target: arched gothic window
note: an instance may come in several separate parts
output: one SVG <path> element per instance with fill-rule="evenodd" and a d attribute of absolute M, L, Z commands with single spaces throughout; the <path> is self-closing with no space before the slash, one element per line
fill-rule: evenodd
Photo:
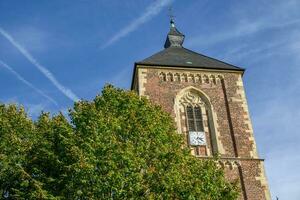
<path fill-rule="evenodd" d="M 193 87 L 188 87 L 182 90 L 176 97 L 175 102 L 176 120 L 178 127 L 179 132 L 185 135 L 187 144 L 191 148 L 192 154 L 200 156 L 208 156 L 219 153 L 218 150 L 219 143 L 217 140 L 217 130 L 215 127 L 215 123 L 213 119 L 213 112 L 211 103 L 207 96 L 203 93 L 197 89 Z"/>

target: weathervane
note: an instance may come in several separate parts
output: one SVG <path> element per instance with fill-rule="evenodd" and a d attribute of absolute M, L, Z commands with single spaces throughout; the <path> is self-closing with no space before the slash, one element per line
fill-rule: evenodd
<path fill-rule="evenodd" d="M 169 14 L 171 26 L 174 27 L 175 27 L 174 19 L 175 17 L 173 14 L 173 10 L 171 5 L 168 10 L 169 10 Z"/>

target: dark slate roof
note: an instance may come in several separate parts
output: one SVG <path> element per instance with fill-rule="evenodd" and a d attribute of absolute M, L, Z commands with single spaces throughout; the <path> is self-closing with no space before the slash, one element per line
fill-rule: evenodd
<path fill-rule="evenodd" d="M 192 51 L 181 46 L 182 47 L 173 47 L 171 46 L 141 61 L 136 63 L 136 64 L 145 65 L 151 65 L 171 67 L 181 67 L 200 68 L 213 69 L 234 70 L 243 71 L 245 70 L 241 68 L 224 62 Z"/>
<path fill-rule="evenodd" d="M 203 68 L 212 69 L 233 70 L 244 71 L 244 69 L 224 62 L 204 55 L 195 52 L 185 48 L 182 46 L 184 41 L 185 36 L 176 29 L 173 19 L 171 19 L 170 24 L 170 30 L 167 36 L 166 41 L 164 45 L 165 49 L 141 61 L 136 63 L 142 65 L 154 65 L 161 66 L 176 67 L 174 66 L 181 67 Z"/>

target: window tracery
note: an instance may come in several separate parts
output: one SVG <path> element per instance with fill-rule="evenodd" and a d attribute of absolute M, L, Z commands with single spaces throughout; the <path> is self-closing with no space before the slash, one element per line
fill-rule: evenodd
<path fill-rule="evenodd" d="M 193 88 L 195 87 L 190 86 L 180 92 L 177 96 L 175 100 L 176 120 L 181 133 L 185 135 L 186 137 L 187 144 L 191 149 L 194 155 L 199 156 L 209 156 L 212 154 L 216 154 L 218 150 L 216 131 L 214 124 L 212 108 L 209 99 L 203 93 Z M 196 143 L 190 140 L 197 138 L 204 141 L 200 141 L 194 145 Z M 191 139 L 191 134 L 195 135 Z"/>

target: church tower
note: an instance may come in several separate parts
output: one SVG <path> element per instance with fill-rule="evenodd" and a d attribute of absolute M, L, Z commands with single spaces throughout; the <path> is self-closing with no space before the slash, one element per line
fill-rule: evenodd
<path fill-rule="evenodd" d="M 170 29 L 165 42 L 163 50 L 139 62 L 135 63 L 131 88 L 136 91 L 139 95 L 147 97 L 153 102 L 159 104 L 174 117 L 179 134 L 183 134 L 186 139 L 186 145 L 191 148 L 191 153 L 200 159 L 208 159 L 213 157 L 213 155 L 220 155 L 220 159 L 219 163 L 224 169 L 227 180 L 239 180 L 241 191 L 240 199 L 249 200 L 258 200 L 271 199 L 265 174 L 263 160 L 258 156 L 246 99 L 242 79 L 244 73 L 244 69 L 192 51 L 183 47 L 183 44 L 185 36 L 176 29 L 173 19 L 171 20 Z"/>

